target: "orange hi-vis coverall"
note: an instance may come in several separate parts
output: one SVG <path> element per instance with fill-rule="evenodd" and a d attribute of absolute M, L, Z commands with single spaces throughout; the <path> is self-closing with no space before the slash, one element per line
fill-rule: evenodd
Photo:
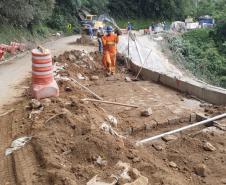
<path fill-rule="evenodd" d="M 103 61 L 104 66 L 107 70 L 109 72 L 115 73 L 115 69 L 116 55 L 116 44 L 120 43 L 119 42 L 119 36 L 114 35 L 113 33 L 111 36 L 105 35 L 107 36 L 102 37 L 103 48 L 104 52 Z"/>

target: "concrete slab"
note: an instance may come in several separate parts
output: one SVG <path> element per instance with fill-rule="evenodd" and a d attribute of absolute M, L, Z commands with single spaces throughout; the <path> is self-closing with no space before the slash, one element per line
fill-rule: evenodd
<path fill-rule="evenodd" d="M 181 77 L 179 80 L 179 86 L 176 88 L 181 91 L 195 96 L 201 99 L 203 99 L 203 90 L 204 84 L 196 81 L 192 79 L 185 77 Z"/>
<path fill-rule="evenodd" d="M 162 73 L 161 75 L 160 73 L 160 77 L 159 81 L 163 84 L 170 87 L 177 89 L 178 89 L 177 81 L 176 81 L 174 77 L 175 77 L 175 74 L 171 73 L 166 74 L 168 73 Z"/>
<path fill-rule="evenodd" d="M 150 80 L 157 82 L 159 81 L 160 76 L 160 72 L 154 71 L 149 69 L 143 68 L 140 74 L 147 79 Z"/>
<path fill-rule="evenodd" d="M 210 103 L 215 104 L 225 104 L 226 102 L 226 89 L 224 89 L 212 86 L 205 86 L 207 87 L 203 88 L 203 100 L 204 100 Z"/>

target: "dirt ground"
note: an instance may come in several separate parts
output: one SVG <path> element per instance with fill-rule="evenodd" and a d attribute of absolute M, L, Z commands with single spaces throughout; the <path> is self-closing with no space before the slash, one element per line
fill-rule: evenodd
<path fill-rule="evenodd" d="M 26 185 L 30 184 L 43 185 L 84 185 L 98 174 L 100 182 L 112 183 L 115 179 L 111 175 L 117 176 L 119 185 L 132 182 L 138 178 L 132 172 L 133 167 L 139 171 L 141 176 L 147 177 L 150 185 L 197 185 L 202 184 L 215 185 L 226 184 L 226 155 L 225 144 L 226 136 L 223 130 L 207 132 L 201 131 L 207 126 L 201 126 L 175 135 L 177 139 L 167 142 L 159 139 L 145 146 L 137 145 L 138 141 L 178 128 L 191 124 L 187 119 L 191 114 L 201 112 L 205 114 L 214 114 L 198 102 L 186 95 L 157 83 L 143 79 L 137 82 L 126 82 L 125 77 L 136 78 L 124 63 L 120 54 L 117 58 L 116 76 L 107 77 L 101 61 L 102 54 L 98 52 L 88 52 L 73 50 L 53 58 L 53 64 L 65 66 L 56 72 L 58 76 L 58 84 L 60 91 L 60 96 L 40 100 L 41 105 L 36 109 L 32 108 L 31 96 L 28 89 L 24 89 L 23 95 L 18 97 L 18 101 L 4 106 L 5 111 L 14 109 L 10 113 L 0 118 L 1 127 L 0 134 L 0 185 Z M 77 84 L 66 78 L 73 78 L 90 89 L 105 100 L 140 106 L 137 108 L 133 108 L 81 101 L 85 98 L 96 99 L 94 96 Z M 4 157 L 6 149 L 10 147 L 11 141 L 24 136 L 30 136 L 34 137 L 24 147 L 15 151 L 10 156 Z M 108 131 L 101 129 L 103 123 L 110 125 L 120 136 L 113 135 Z M 199 176 L 195 169 L 198 164 L 206 165 L 206 172 Z M 153 112 L 151 116 L 141 117 L 140 111 L 151 107 Z M 117 120 L 117 127 L 105 120 L 108 115 L 114 116 Z M 203 148 L 206 142 L 211 143 L 216 149 L 212 151 L 207 151 Z M 120 162 L 130 166 L 129 173 L 125 172 Z M 30 79 L 28 78 L 18 86 L 28 86 Z M 155 126 L 147 130 L 145 126 L 154 122 Z M 180 120 L 176 123 L 168 124 L 169 120 Z M 223 105 L 217 113 L 226 111 Z M 59 115 L 46 123 L 45 122 L 54 115 Z M 124 132 L 129 128 L 133 129 L 132 133 Z M 81 74 L 85 79 L 79 79 L 77 74 Z M 214 105 L 208 109 L 217 109 Z M 103 163 L 97 163 L 99 157 Z M 136 133 L 134 128 L 141 128 Z M 99 76 L 97 80 L 91 76 Z M 74 60 L 69 55 L 75 55 Z"/>

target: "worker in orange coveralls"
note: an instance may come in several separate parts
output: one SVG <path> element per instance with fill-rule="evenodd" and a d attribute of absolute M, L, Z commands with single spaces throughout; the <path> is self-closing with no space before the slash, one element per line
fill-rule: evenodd
<path fill-rule="evenodd" d="M 103 62 L 104 66 L 107 70 L 108 71 L 107 75 L 109 76 L 112 75 L 110 74 L 115 75 L 115 71 L 116 55 L 116 44 L 120 43 L 119 42 L 119 35 L 115 36 L 117 35 L 112 34 L 113 29 L 111 28 L 113 27 L 109 26 L 107 28 L 107 35 L 106 35 L 103 37 L 102 38 L 103 47 L 104 51 Z"/>

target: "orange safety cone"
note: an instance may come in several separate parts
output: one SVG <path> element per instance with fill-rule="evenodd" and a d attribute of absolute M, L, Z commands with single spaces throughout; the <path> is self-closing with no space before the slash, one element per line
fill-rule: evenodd
<path fill-rule="evenodd" d="M 54 80 L 52 63 L 51 52 L 48 48 L 44 51 L 40 51 L 39 49 L 34 49 L 31 51 L 32 55 L 32 81 L 30 84 L 30 91 L 32 95 L 35 99 L 39 99 L 44 98 L 55 96 L 59 96 L 59 89 L 57 84 L 55 80 Z"/>

